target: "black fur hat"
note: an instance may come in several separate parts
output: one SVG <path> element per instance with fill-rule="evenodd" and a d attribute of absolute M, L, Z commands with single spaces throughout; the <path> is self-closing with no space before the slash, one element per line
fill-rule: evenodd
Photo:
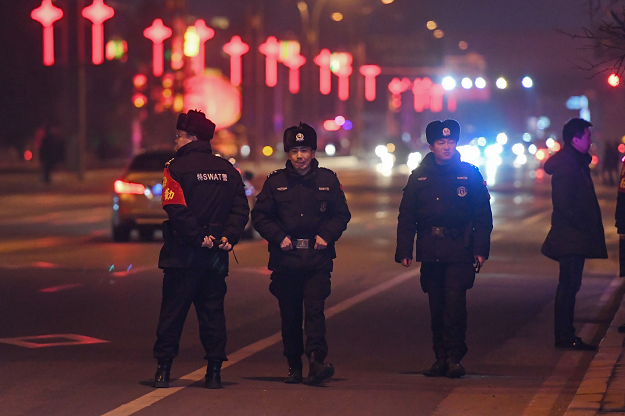
<path fill-rule="evenodd" d="M 303 146 L 304 147 L 310 147 L 312 151 L 317 149 L 317 138 L 316 131 L 308 124 L 300 122 L 299 126 L 293 126 L 286 129 L 283 137 L 284 151 L 287 152 L 293 147 Z"/>
<path fill-rule="evenodd" d="M 194 110 L 190 110 L 186 113 L 180 113 L 176 124 L 176 129 L 184 131 L 195 136 L 200 140 L 210 141 L 213 138 L 216 126 L 213 122 L 206 118 L 205 114 L 199 111 Z"/>
<path fill-rule="evenodd" d="M 459 141 L 460 127 L 459 123 L 455 120 L 451 119 L 448 119 L 443 121 L 437 120 L 431 122 L 427 125 L 426 130 L 426 137 L 427 141 L 431 146 L 436 140 L 445 139 L 453 139 L 457 142 Z"/>

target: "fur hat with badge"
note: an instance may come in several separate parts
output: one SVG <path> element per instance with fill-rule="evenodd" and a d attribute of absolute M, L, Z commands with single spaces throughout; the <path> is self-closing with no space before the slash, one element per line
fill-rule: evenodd
<path fill-rule="evenodd" d="M 452 139 L 458 142 L 460 133 L 460 125 L 456 120 L 448 119 L 443 121 L 437 120 L 431 122 L 427 125 L 426 130 L 426 137 L 427 141 L 431 146 L 436 140 L 445 139 Z"/>
<path fill-rule="evenodd" d="M 195 136 L 200 140 L 209 141 L 213 138 L 216 126 L 213 122 L 206 118 L 205 114 L 202 111 L 190 110 L 186 113 L 180 113 L 176 124 L 176 129 L 184 131 L 189 134 Z"/>
<path fill-rule="evenodd" d="M 316 131 L 312 127 L 305 123 L 300 122 L 299 126 L 293 126 L 286 129 L 283 137 L 284 151 L 288 153 L 292 147 L 310 147 L 312 151 L 317 149 L 317 138 Z"/>

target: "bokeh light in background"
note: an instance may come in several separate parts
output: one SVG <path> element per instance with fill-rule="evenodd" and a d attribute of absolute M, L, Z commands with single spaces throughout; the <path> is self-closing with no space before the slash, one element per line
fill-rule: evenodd
<path fill-rule="evenodd" d="M 497 143 L 504 145 L 508 142 L 508 138 L 506 134 L 502 132 L 503 133 L 499 133 L 496 138 Z"/>
<path fill-rule="evenodd" d="M 502 89 L 508 88 L 507 87 L 507 81 L 502 77 L 501 77 L 496 80 L 496 84 L 497 88 Z"/>
<path fill-rule="evenodd" d="M 608 78 L 608 84 L 613 87 L 617 87 L 620 83 L 620 76 L 616 74 L 612 73 Z"/>
<path fill-rule="evenodd" d="M 262 150 L 263 155 L 267 156 L 271 156 L 273 153 L 273 148 L 270 146 L 265 146 Z"/>
<path fill-rule="evenodd" d="M 246 157 L 247 157 L 250 155 L 251 151 L 250 146 L 246 145 L 242 145 L 240 150 L 241 156 Z"/>
<path fill-rule="evenodd" d="M 463 50 L 467 50 L 468 46 L 468 43 L 464 41 L 460 41 L 458 45 L 459 49 Z"/>
<path fill-rule="evenodd" d="M 435 30 L 437 27 L 437 25 L 435 21 L 428 21 L 426 25 L 426 27 L 430 30 Z"/>
<path fill-rule="evenodd" d="M 409 154 L 407 161 L 407 166 L 410 171 L 411 171 L 417 168 L 422 159 L 422 154 L 418 152 L 414 152 Z"/>
<path fill-rule="evenodd" d="M 528 146 L 528 153 L 532 154 L 532 155 L 536 154 L 537 150 L 537 146 L 533 144 L 530 144 L 532 145 Z"/>
<path fill-rule="evenodd" d="M 522 137 L 524 142 L 530 142 L 532 139 L 531 134 L 526 132 L 527 133 L 524 133 Z"/>
<path fill-rule="evenodd" d="M 442 30 L 438 29 L 436 29 L 433 34 L 435 38 L 440 39 L 443 37 L 444 37 L 444 32 Z"/>
<path fill-rule="evenodd" d="M 532 88 L 533 86 L 533 79 L 527 76 L 522 79 L 522 86 L 527 89 Z"/>
<path fill-rule="evenodd" d="M 464 89 L 468 89 L 472 88 L 473 84 L 472 80 L 470 78 L 466 77 L 462 79 L 461 84 Z"/>
<path fill-rule="evenodd" d="M 24 160 L 28 161 L 32 160 L 33 156 L 33 154 L 30 150 L 26 150 L 24 153 Z"/>
<path fill-rule="evenodd" d="M 456 81 L 450 76 L 445 76 L 442 81 L 442 85 L 445 90 L 449 91 L 453 90 L 456 86 Z"/>
<path fill-rule="evenodd" d="M 327 144 L 324 149 L 327 156 L 334 156 L 336 152 L 336 147 L 332 144 Z"/>
<path fill-rule="evenodd" d="M 479 77 L 475 79 L 475 87 L 479 89 L 484 89 L 486 86 L 486 81 L 484 78 L 480 77 Z"/>

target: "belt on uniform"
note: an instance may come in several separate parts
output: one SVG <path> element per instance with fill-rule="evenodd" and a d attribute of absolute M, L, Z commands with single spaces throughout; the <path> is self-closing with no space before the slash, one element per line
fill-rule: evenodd
<path fill-rule="evenodd" d="M 309 249 L 310 246 L 314 246 L 314 244 L 313 240 L 309 239 L 295 239 L 292 241 L 296 244 L 293 246 L 297 249 Z"/>
<path fill-rule="evenodd" d="M 459 230 L 455 228 L 441 227 L 437 227 L 433 226 L 431 227 L 432 231 L 432 235 L 439 237 L 448 236 L 452 236 L 452 234 L 458 234 Z"/>

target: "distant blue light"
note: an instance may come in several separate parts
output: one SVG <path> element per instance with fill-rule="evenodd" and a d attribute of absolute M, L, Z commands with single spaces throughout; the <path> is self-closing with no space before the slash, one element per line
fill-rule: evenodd
<path fill-rule="evenodd" d="M 345 120 L 345 121 L 342 127 L 343 129 L 348 131 L 352 129 L 353 127 L 353 123 L 349 120 Z"/>
<path fill-rule="evenodd" d="M 152 191 L 153 195 L 157 196 L 161 196 L 162 194 L 162 185 L 161 183 L 157 183 L 152 187 Z"/>

